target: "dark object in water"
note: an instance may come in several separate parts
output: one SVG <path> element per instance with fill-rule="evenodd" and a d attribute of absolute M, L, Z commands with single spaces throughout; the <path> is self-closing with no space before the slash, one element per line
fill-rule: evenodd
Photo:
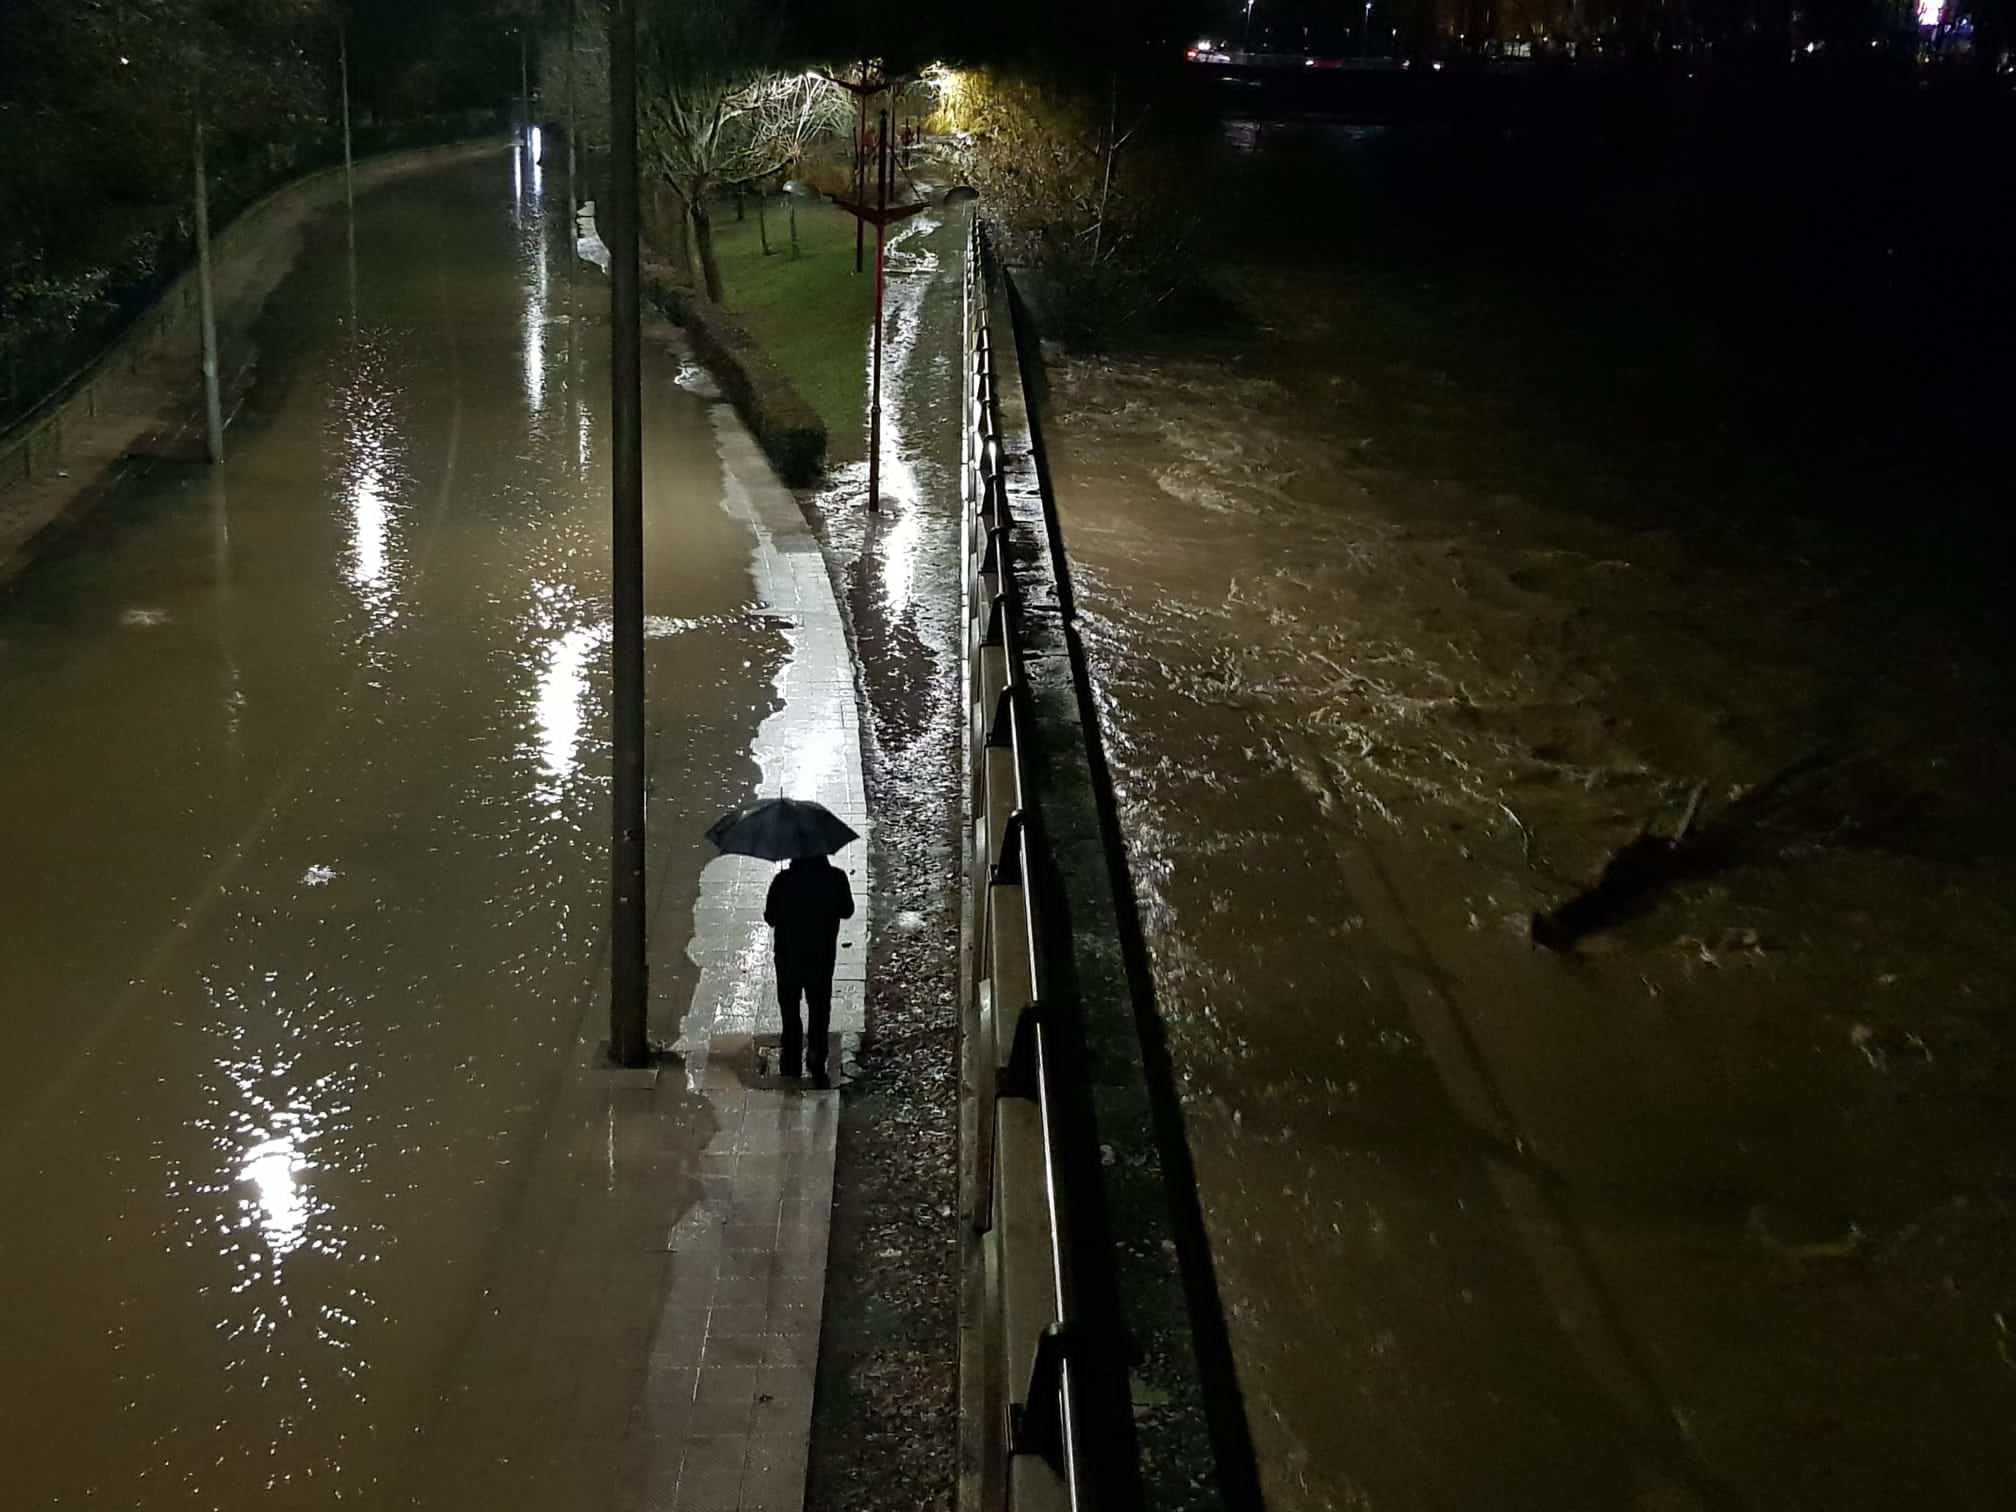
<path fill-rule="evenodd" d="M 1662 890 L 1700 864 L 1701 856 L 1684 848 L 1684 837 L 1667 838 L 1643 831 L 1609 857 L 1597 882 L 1547 913 L 1536 912 L 1531 919 L 1531 939 L 1537 944 L 1559 952 L 1571 951 L 1582 937 L 1614 927 L 1650 910 Z"/>
<path fill-rule="evenodd" d="M 1610 929 L 1652 910 L 1666 889 L 1682 881 L 1715 873 L 1756 854 L 1760 837 L 1785 807 L 1789 789 L 1801 780 L 1835 763 L 1830 755 L 1816 752 L 1786 767 L 1730 805 L 1715 821 L 1694 825 L 1705 788 L 1695 786 L 1676 832 L 1670 837 L 1653 834 L 1648 826 L 1609 857 L 1597 881 L 1550 911 L 1534 913 L 1529 930 L 1533 943 L 1558 952 L 1570 952 L 1585 936 Z"/>

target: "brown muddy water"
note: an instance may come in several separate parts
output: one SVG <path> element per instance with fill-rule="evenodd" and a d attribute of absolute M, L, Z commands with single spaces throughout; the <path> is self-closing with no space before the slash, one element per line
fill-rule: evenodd
<path fill-rule="evenodd" d="M 321 221 L 261 329 L 258 377 L 218 474 L 166 468 L 124 484 L 0 606 L 0 1014 L 8 1042 L 0 1063 L 0 1503 L 17 1508 L 401 1506 L 426 1457 L 423 1434 L 459 1367 L 576 1041 L 602 955 L 607 749 L 606 285 L 573 261 L 538 171 L 502 150 L 494 158 L 405 180 L 359 200 L 353 264 L 340 219 Z M 693 983 L 678 946 L 697 891 L 702 829 L 754 783 L 748 747 L 768 709 L 784 638 L 752 615 L 751 531 L 723 510 L 724 466 L 706 401 L 681 386 L 678 362 L 653 350 L 646 363 L 647 600 L 656 918 L 675 935 L 654 981 L 665 1040 Z M 536 1462 L 545 1445 L 490 1446 Z M 567 1433 L 567 1410 L 529 1430 Z"/>
<path fill-rule="evenodd" d="M 1772 503 L 1660 475 L 1601 431 L 1533 445 L 1502 390 L 1466 377 L 1451 327 L 1407 317 L 1347 265 L 1249 256 L 1227 282 L 1241 319 L 1233 330 L 1052 366 L 1047 440 L 1248 1412 L 1273 1509 L 2006 1508 L 2016 1496 L 2016 873 L 2011 870 L 2007 683 L 1968 594 L 1893 569 L 1867 535 L 1728 516 Z M 1677 860 L 1562 954 L 1533 945 L 1530 920 L 1593 882 L 1620 847 L 1686 831 Z"/>

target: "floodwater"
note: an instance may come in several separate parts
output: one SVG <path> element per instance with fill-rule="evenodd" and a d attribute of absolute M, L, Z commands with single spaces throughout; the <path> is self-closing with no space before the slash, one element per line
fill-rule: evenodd
<path fill-rule="evenodd" d="M 1275 1509 L 2005 1508 L 2016 1495 L 2016 874 L 2011 864 L 2009 699 L 1983 573 L 1920 574 L 1904 516 L 1942 506 L 1930 492 L 1897 500 L 1885 530 L 1803 528 L 1763 495 L 1704 492 L 1599 432 L 1534 444 L 1505 395 L 1464 369 L 1466 335 L 1333 259 L 1246 248 L 1233 280 L 1237 327 L 1055 367 L 1048 437 L 1164 1016 L 1171 1028 L 1208 1224 L 1270 1505 Z M 1645 831 L 1691 845 L 1564 954 L 1531 943 L 1531 916 L 1572 896 Z"/>
<path fill-rule="evenodd" d="M 0 986 L 8 1050 L 0 1059 L 0 1469 L 10 1507 L 401 1506 L 417 1437 L 450 1380 L 584 1018 L 601 1012 L 607 772 L 606 284 L 572 266 L 564 214 L 538 169 L 501 150 L 493 159 L 401 180 L 359 201 L 353 263 L 341 218 L 323 220 L 261 326 L 258 375 L 221 472 L 165 468 L 121 485 L 66 547 L 37 566 L 0 610 Z M 723 510 L 724 469 L 709 406 L 667 351 L 646 349 L 645 441 L 654 919 L 679 936 L 655 957 L 653 1035 L 670 1042 L 693 981 L 679 943 L 697 891 L 701 830 L 754 782 L 749 745 L 772 702 L 784 638 L 751 612 L 750 528 Z"/>

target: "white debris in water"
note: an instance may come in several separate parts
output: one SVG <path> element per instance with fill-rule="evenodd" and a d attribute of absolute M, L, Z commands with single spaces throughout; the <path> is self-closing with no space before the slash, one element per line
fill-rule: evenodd
<path fill-rule="evenodd" d="M 319 863 L 308 866 L 301 879 L 304 886 L 317 887 L 327 885 L 337 874 L 332 867 Z"/>
<path fill-rule="evenodd" d="M 723 396 L 712 374 L 697 363 L 687 361 L 682 364 L 674 380 L 677 385 L 703 398 L 717 400 Z"/>
<path fill-rule="evenodd" d="M 610 250 L 600 236 L 595 217 L 595 203 L 589 200 L 577 214 L 577 256 L 594 264 L 607 275 L 612 261 Z"/>
<path fill-rule="evenodd" d="M 153 608 L 135 607 L 122 611 L 119 622 L 122 626 L 140 628 L 156 627 L 167 623 L 169 618 L 165 610 Z"/>

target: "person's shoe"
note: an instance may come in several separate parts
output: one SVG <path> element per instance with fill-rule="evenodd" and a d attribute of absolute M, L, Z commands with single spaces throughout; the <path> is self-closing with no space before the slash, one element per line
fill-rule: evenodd
<path fill-rule="evenodd" d="M 787 1079 L 798 1079 L 801 1075 L 800 1065 L 794 1060 L 784 1060 L 780 1068 L 780 1075 Z"/>
<path fill-rule="evenodd" d="M 830 1089 L 832 1083 L 826 1067 L 823 1063 L 816 1063 L 809 1068 L 809 1079 L 814 1087 L 821 1090 Z"/>

